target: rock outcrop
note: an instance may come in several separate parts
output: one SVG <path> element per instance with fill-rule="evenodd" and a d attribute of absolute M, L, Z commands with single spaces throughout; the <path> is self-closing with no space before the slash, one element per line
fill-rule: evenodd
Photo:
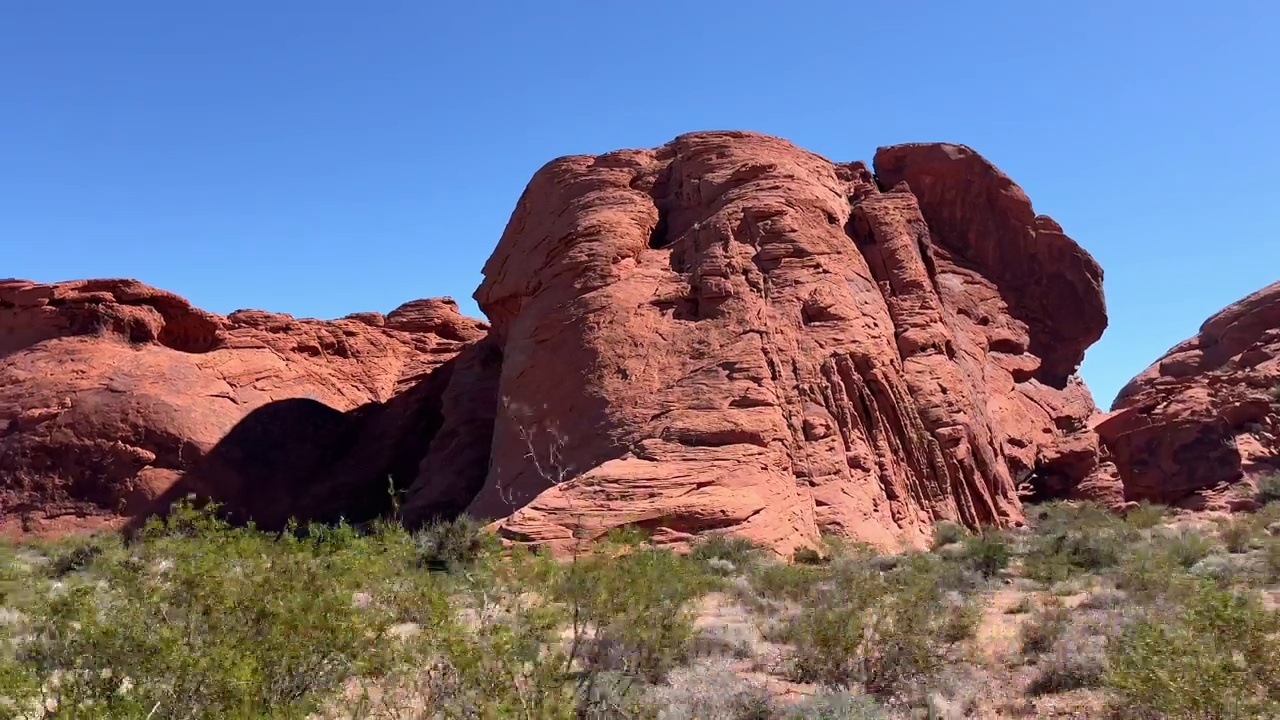
<path fill-rule="evenodd" d="M 1280 468 L 1280 398 L 1275 393 L 1280 384 L 1280 282 L 1249 295 L 1205 321 L 1196 336 L 1176 346 L 1126 385 L 1113 403 L 1112 412 L 1096 422 L 1096 428 L 1115 462 L 1125 497 L 1131 501 L 1144 500 L 1195 507 L 1234 507 L 1248 503 L 1247 485 L 1237 483 L 1254 475 Z"/>
<path fill-rule="evenodd" d="M 687 134 L 660 148 L 561 158 L 539 170 L 520 199 L 475 295 L 493 327 L 461 317 L 450 300 L 419 300 L 393 311 L 319 322 L 248 310 L 222 317 L 198 310 L 177 296 L 126 280 L 44 284 L 0 282 L 0 528 L 11 532 L 61 529 L 140 517 L 192 492 L 268 527 L 298 519 L 367 518 L 389 509 L 389 486 L 408 488 L 401 511 L 410 524 L 465 511 L 491 520 L 508 540 L 556 547 L 624 525 L 649 530 L 658 541 L 678 543 L 710 531 L 739 533 L 786 554 L 828 532 L 885 547 L 923 544 L 937 519 L 1008 526 L 1022 522 L 1021 498 L 1081 495 L 1108 486 L 1091 420 L 1098 412 L 1075 370 L 1106 326 L 1101 269 L 1000 170 L 965 146 L 926 144 L 881 148 L 873 163 L 834 163 L 776 138 L 737 131 Z"/>
<path fill-rule="evenodd" d="M 332 321 L 301 320 L 261 311 L 239 311 L 224 317 L 201 311 L 176 295 L 128 280 L 98 280 L 49 284 L 0 280 L 0 531 L 53 532 L 106 525 L 145 515 L 190 492 L 213 498 L 267 526 L 280 525 L 290 516 L 316 520 L 369 517 L 390 505 L 389 476 L 407 488 L 441 420 L 440 404 L 455 355 L 485 335 L 485 324 L 461 316 L 452 300 L 432 299 L 409 302 L 389 314 L 363 313 Z"/>
<path fill-rule="evenodd" d="M 699 533 L 732 531 L 787 552 L 826 531 L 882 546 L 922 544 L 936 519 L 1007 526 L 1023 521 L 1018 487 L 1031 494 L 1068 493 L 1098 467 L 1098 443 L 1087 422 L 1097 412 L 1075 369 L 1106 326 L 1101 269 L 1052 219 L 1036 214 L 1022 189 L 982 157 L 964 146 L 929 144 L 881 148 L 871 170 L 861 163 L 837 164 L 772 137 L 736 131 L 685 135 L 660 148 L 560 158 L 542 168 L 527 187 L 485 271 L 476 298 L 492 323 L 487 375 L 475 362 L 468 382 L 486 398 L 456 424 L 448 411 L 440 434 L 471 448 L 490 432 L 488 465 L 422 473 L 405 509 L 420 515 L 458 484 L 479 488 L 467 510 L 492 520 L 513 541 L 557 545 L 624 525 L 648 529 L 657 540 L 679 542 Z"/>

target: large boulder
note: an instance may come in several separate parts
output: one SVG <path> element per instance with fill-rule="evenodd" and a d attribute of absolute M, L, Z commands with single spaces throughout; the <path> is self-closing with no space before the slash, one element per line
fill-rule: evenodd
<path fill-rule="evenodd" d="M 1009 526 L 1023 521 L 1019 494 L 1069 495 L 1097 470 L 1100 449 L 1088 423 L 1097 410 L 1075 370 L 1106 326 L 1101 269 L 1053 220 L 1035 213 L 1022 190 L 988 161 L 963 145 L 923 144 L 880 148 L 873 166 L 834 163 L 776 138 L 741 131 L 688 134 L 656 149 L 559 158 L 539 170 L 520 199 L 474 297 L 493 323 L 487 349 L 467 362 L 470 396 L 444 400 L 468 412 L 448 414 L 404 509 L 420 518 L 461 485 L 478 490 L 467 511 L 491 519 L 510 540 L 558 546 L 624 525 L 646 529 L 659 541 L 681 542 L 703 532 L 736 532 L 786 553 L 828 532 L 881 546 L 921 545 L 936 520 Z M 486 467 L 458 467 L 448 447 L 488 447 Z"/>
<path fill-rule="evenodd" d="M 1280 281 L 1250 295 L 1204 321 L 1196 336 L 1177 345 L 1127 384 L 1114 401 L 1111 412 L 1094 424 L 1116 465 L 1126 498 L 1197 507 L 1218 506 L 1229 508 L 1248 503 L 1248 484 L 1239 481 L 1280 468 L 1280 414 L 1277 410 L 1280 381 Z"/>
<path fill-rule="evenodd" d="M 0 280 L 0 532 L 54 532 L 114 525 L 144 516 L 189 493 L 220 500 L 232 511 L 276 527 L 292 516 L 302 520 L 371 517 L 391 504 L 391 483 L 407 488 L 441 420 L 440 406 L 454 356 L 486 334 L 485 324 L 461 316 L 451 299 L 429 299 L 407 303 L 389 314 L 363 313 L 332 321 L 305 320 L 259 311 L 239 311 L 224 317 L 196 309 L 179 296 L 128 280 L 97 280 L 49 284 Z"/>

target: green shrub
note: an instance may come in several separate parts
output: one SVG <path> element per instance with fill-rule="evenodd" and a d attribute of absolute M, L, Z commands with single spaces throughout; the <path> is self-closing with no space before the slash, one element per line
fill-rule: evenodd
<path fill-rule="evenodd" d="M 930 556 L 915 556 L 894 572 L 881 574 L 860 563 L 841 567 L 830 582 L 817 587 L 782 631 L 783 639 L 793 644 L 792 671 L 797 680 L 843 689 L 858 684 L 877 697 L 888 697 L 907 691 L 912 684 L 935 674 L 943 664 L 945 649 L 960 636 L 972 635 L 973 610 L 949 597 L 940 587 L 939 574 L 944 564 Z"/>
<path fill-rule="evenodd" d="M 725 575 L 744 570 L 760 561 L 765 552 L 761 547 L 748 539 L 731 535 L 715 534 L 704 537 L 692 545 L 689 556 L 691 560 L 706 565 L 709 571 L 719 575 Z"/>
<path fill-rule="evenodd" d="M 1167 511 L 1167 507 L 1144 500 L 1125 514 L 1125 522 L 1135 529 L 1152 529 L 1162 522 Z"/>
<path fill-rule="evenodd" d="M 1038 659 L 1035 675 L 1029 684 L 1028 693 L 1032 695 L 1041 695 L 1066 692 L 1080 689 L 1101 687 L 1105 680 L 1107 666 L 1105 652 L 1098 647 L 1102 638 L 1090 637 L 1078 640 L 1070 636 L 1059 639 L 1052 650 Z"/>
<path fill-rule="evenodd" d="M 1036 656 L 1050 651 L 1069 628 L 1071 621 L 1071 611 L 1059 603 L 1051 603 L 1037 611 L 1020 626 L 1021 651 L 1025 656 Z"/>
<path fill-rule="evenodd" d="M 1224 522 L 1220 528 L 1219 535 L 1228 552 L 1237 554 L 1247 552 L 1255 535 L 1255 527 L 1250 519 L 1238 517 L 1233 517 Z"/>
<path fill-rule="evenodd" d="M 1214 543 L 1193 529 L 1183 529 L 1173 533 L 1159 536 L 1154 541 L 1155 547 L 1166 555 L 1173 564 L 1184 569 L 1189 569 L 1214 551 Z"/>
<path fill-rule="evenodd" d="M 750 576 L 750 587 L 764 599 L 783 601 L 788 600 L 795 601 L 805 597 L 811 593 L 817 585 L 831 576 L 830 568 L 780 563 L 770 563 L 755 569 Z"/>
<path fill-rule="evenodd" d="M 665 549 L 635 546 L 621 548 L 605 543 L 594 546 L 590 554 L 565 567 L 556 589 L 556 598 L 569 608 L 575 632 L 584 642 L 582 658 L 588 670 L 617 670 L 641 676 L 651 682 L 660 682 L 671 668 L 685 660 L 694 631 L 694 602 L 712 588 L 711 578 L 698 564 Z"/>
<path fill-rule="evenodd" d="M 1024 561 L 1024 575 L 1034 580 L 1049 584 L 1066 580 L 1081 574 L 1099 571 L 1116 566 L 1121 561 L 1122 549 L 1133 539 L 1124 533 L 1113 529 L 1097 528 L 1082 528 L 1055 532 L 1035 538 Z"/>
<path fill-rule="evenodd" d="M 1126 555 L 1122 564 L 1112 572 L 1112 579 L 1117 589 L 1129 595 L 1139 604 L 1149 603 L 1166 595 L 1174 587 L 1177 580 L 1185 571 L 1169 554 L 1152 545 L 1143 545 L 1133 549 Z"/>
<path fill-rule="evenodd" d="M 1271 473 L 1260 477 L 1257 481 L 1257 496 L 1258 502 L 1264 505 L 1280 502 L 1280 473 Z"/>
<path fill-rule="evenodd" d="M 1145 615 L 1121 630 L 1108 648 L 1106 683 L 1114 691 L 1114 710 L 1122 717 L 1138 718 L 1159 717 L 1242 718 L 1271 717 L 1280 710 L 1280 668 L 1274 660 L 1280 656 L 1280 621 L 1275 611 L 1265 610 L 1257 596 L 1219 589 L 1209 582 L 1196 581 L 1189 586 L 1183 603 L 1147 610 Z"/>
<path fill-rule="evenodd" d="M 933 549 L 937 549 L 950 544 L 960 542 L 968 535 L 964 527 L 956 523 L 948 521 L 941 521 L 934 525 Z"/>
<path fill-rule="evenodd" d="M 431 586 L 412 583 L 381 587 L 369 578 L 394 577 L 411 563 L 412 546 L 405 533 L 382 527 L 374 537 L 359 536 L 351 527 L 311 528 L 305 536 L 290 531 L 277 538 L 246 528 L 231 528 L 207 512 L 179 506 L 166 521 L 152 521 L 128 554 L 102 551 L 54 566 L 55 574 L 70 567 L 93 568 L 91 576 L 57 581 L 22 610 L 28 617 L 16 659 L 30 684 L 60 677 L 51 699 L 66 713 L 91 704 L 108 717 L 145 717 L 156 708 L 163 708 L 163 717 L 256 717 L 263 715 L 299 717 L 318 708 L 320 702 L 352 676 L 379 673 L 388 663 L 388 633 L 402 607 L 412 605 L 432 623 L 444 624 L 446 597 Z M 127 693 L 119 691 L 125 677 L 132 686 Z"/>
<path fill-rule="evenodd" d="M 483 531 L 483 525 L 476 519 L 463 515 L 453 520 L 436 522 L 417 531 L 413 536 L 418 550 L 418 562 L 421 567 L 452 572 L 473 564 L 484 551 L 495 547 L 494 539 Z"/>
<path fill-rule="evenodd" d="M 1007 542 L 998 532 L 990 531 L 964 540 L 964 558 L 966 563 L 985 578 L 992 578 L 1009 565 L 1010 559 L 1010 550 Z"/>
<path fill-rule="evenodd" d="M 807 547 L 798 547 L 793 554 L 793 562 L 802 565 L 822 565 L 828 563 L 829 559 L 813 548 Z"/>

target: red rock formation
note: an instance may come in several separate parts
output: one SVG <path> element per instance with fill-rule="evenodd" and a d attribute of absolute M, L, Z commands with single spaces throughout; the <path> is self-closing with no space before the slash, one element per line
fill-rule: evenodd
<path fill-rule="evenodd" d="M 1244 298 L 1205 321 L 1196 336 L 1176 346 L 1126 385 L 1113 403 L 1112 412 L 1096 423 L 1096 430 L 1112 453 L 1127 500 L 1148 500 L 1199 507 L 1222 504 L 1229 506 L 1237 495 L 1229 487 L 1252 474 L 1280 467 L 1280 425 L 1275 388 L 1280 385 L 1280 282 Z"/>
<path fill-rule="evenodd" d="M 787 552 L 815 540 L 820 529 L 884 546 L 923 543 L 935 519 L 1007 525 L 1022 521 L 1018 481 L 1044 493 L 1073 488 L 1098 465 L 1097 441 L 1085 424 L 1096 409 L 1075 373 L 1085 350 L 1106 328 L 1101 270 L 1050 218 L 1035 215 L 1025 194 L 1001 172 L 968 148 L 948 144 L 882 147 L 874 161 L 879 183 L 862 163 L 838 165 L 777 139 L 743 132 L 687 134 L 660 148 L 561 158 L 542 168 L 524 191 L 475 296 L 493 324 L 490 341 L 501 356 L 500 377 L 471 381 L 498 399 L 496 418 L 477 410 L 457 432 L 449 415 L 439 437 L 474 438 L 493 428 L 489 467 L 469 511 L 499 521 L 507 538 L 553 545 L 625 524 L 650 529 L 659 540 L 681 541 L 699 532 L 734 531 Z M 423 472 L 408 505 L 422 513 L 452 481 Z"/>
<path fill-rule="evenodd" d="M 451 299 L 409 302 L 386 316 L 369 312 L 333 321 L 298 320 L 286 315 L 243 310 L 224 317 L 198 310 L 178 296 L 129 280 L 97 280 L 51 284 L 0 280 L 0 531 L 53 531 L 109 524 L 150 511 L 189 491 L 214 497 L 270 526 L 292 515 L 317 519 L 375 514 L 388 504 L 388 473 L 411 482 L 426 444 L 440 423 L 439 403 L 454 355 L 486 333 L 484 324 L 460 316 Z"/>

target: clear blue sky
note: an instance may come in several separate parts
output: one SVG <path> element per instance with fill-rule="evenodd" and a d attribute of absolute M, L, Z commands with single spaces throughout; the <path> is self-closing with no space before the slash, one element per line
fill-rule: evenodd
<path fill-rule="evenodd" d="M 27 2 L 0 0 L 0 275 L 46 280 L 125 275 L 175 291 L 216 312 L 251 306 L 316 318 L 392 308 L 410 298 L 452 294 L 474 315 L 470 294 L 524 184 L 552 156 L 657 145 L 684 131 L 745 128 L 776 134 L 837 160 L 868 159 L 879 144 L 939 140 L 969 143 L 1004 169 L 1104 265 L 1111 327 L 1087 358 L 1083 373 L 1104 407 L 1124 382 L 1226 304 L 1280 277 L 1280 4 L 1257 2 L 767 2 L 758 0 L 467 2 L 405 1 Z"/>

